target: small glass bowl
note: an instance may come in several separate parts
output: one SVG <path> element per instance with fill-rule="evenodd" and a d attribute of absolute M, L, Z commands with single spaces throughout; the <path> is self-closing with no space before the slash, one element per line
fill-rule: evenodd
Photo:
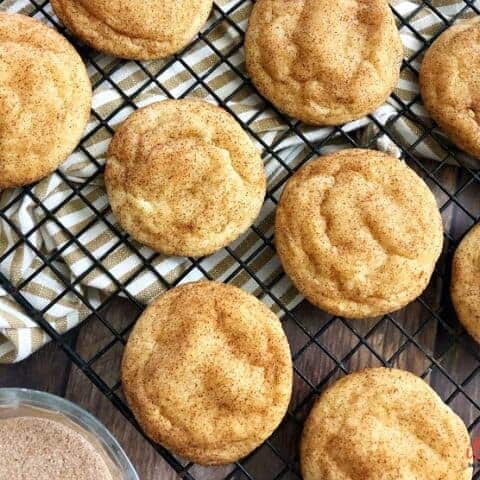
<path fill-rule="evenodd" d="M 113 478 L 120 480 L 140 480 L 133 466 L 118 442 L 106 428 L 92 415 L 75 404 L 60 397 L 45 392 L 16 388 L 0 388 L 0 419 L 20 417 L 41 417 L 55 420 L 75 428 L 98 450 L 102 453 L 110 470 Z"/>

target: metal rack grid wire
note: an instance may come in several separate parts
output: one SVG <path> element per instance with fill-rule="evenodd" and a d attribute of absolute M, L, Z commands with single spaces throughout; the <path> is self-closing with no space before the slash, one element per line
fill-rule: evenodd
<path fill-rule="evenodd" d="M 399 312 L 369 321 L 355 322 L 327 315 L 304 303 L 292 309 L 272 292 L 284 273 L 265 280 L 259 277 L 252 265 L 265 249 L 274 249 L 274 235 L 254 225 L 252 229 L 261 240 L 261 245 L 244 257 L 229 246 L 225 250 L 235 263 L 235 267 L 223 281 L 230 282 L 239 274 L 246 275 L 256 284 L 259 298 L 269 298 L 280 312 L 292 349 L 295 374 L 293 399 L 286 418 L 270 439 L 248 457 L 227 467 L 205 468 L 177 459 L 159 445 L 153 445 L 180 476 L 188 480 L 213 479 L 263 479 L 274 480 L 300 478 L 297 447 L 303 421 L 315 396 L 334 379 L 358 368 L 377 365 L 395 366 L 411 370 L 426 379 L 464 420 L 473 436 L 480 433 L 480 355 L 478 347 L 458 324 L 449 299 L 449 271 L 453 252 L 463 234 L 480 219 L 480 174 L 427 122 L 416 113 L 421 99 L 417 93 L 407 102 L 395 93 L 391 96 L 397 105 L 397 113 L 383 125 L 374 115 L 368 117 L 377 130 L 365 140 L 356 132 L 347 131 L 343 126 L 334 127 L 324 139 L 312 142 L 304 132 L 301 123 L 284 116 L 262 98 L 263 107 L 245 122 L 229 105 L 229 101 L 243 90 L 255 91 L 244 71 L 232 58 L 242 52 L 245 26 L 236 22 L 236 12 L 251 6 L 251 0 L 230 1 L 228 9 L 215 2 L 210 22 L 192 43 L 152 72 L 147 63 L 135 62 L 145 79 L 134 92 L 129 92 L 113 78 L 127 61 L 117 59 L 105 66 L 96 52 L 80 44 L 53 16 L 48 1 L 27 0 L 24 9 L 26 13 L 51 23 L 75 45 L 88 65 L 96 71 L 94 89 L 106 82 L 118 95 L 120 103 L 105 116 L 93 109 L 92 114 L 99 124 L 86 134 L 79 148 L 91 163 L 94 172 L 81 183 L 73 181 L 60 171 L 56 172 L 71 190 L 69 196 L 53 208 L 44 205 L 29 185 L 22 188 L 18 196 L 0 211 L 0 217 L 14 229 L 18 237 L 14 247 L 0 256 L 0 262 L 21 245 L 26 245 L 37 255 L 43 266 L 52 270 L 63 285 L 63 292 L 41 311 L 34 308 L 21 290 L 35 277 L 36 272 L 17 285 L 0 273 L 0 284 L 52 338 L 95 385 L 127 419 L 139 428 L 123 398 L 119 379 L 107 377 L 97 366 L 124 345 L 135 319 L 120 327 L 105 317 L 105 309 L 121 294 L 141 310 L 144 306 L 125 287 L 144 271 L 150 271 L 167 289 L 176 286 L 194 269 L 211 278 L 200 259 L 189 259 L 189 266 L 172 282 L 151 266 L 158 255 L 145 256 L 124 232 L 106 218 L 109 207 L 97 208 L 85 193 L 84 187 L 102 175 L 102 165 L 88 150 L 88 140 L 101 128 L 113 133 L 110 120 L 126 107 L 137 109 L 135 98 L 152 85 L 169 98 L 186 97 L 199 87 L 236 118 L 263 149 L 264 153 L 276 159 L 285 171 L 285 175 L 268 189 L 267 200 L 276 204 L 279 192 L 290 175 L 311 158 L 321 154 L 329 144 L 337 140 L 354 147 L 375 147 L 380 137 L 387 137 L 401 148 L 403 158 L 425 179 L 436 195 L 446 225 L 444 250 L 428 290 L 411 305 Z M 443 29 L 467 14 L 479 14 L 478 2 L 466 0 L 453 16 L 445 16 L 440 7 L 442 1 L 415 1 L 416 7 L 403 15 L 392 5 L 392 10 L 400 29 L 408 29 L 423 45 L 414 55 L 404 60 L 402 69 L 417 78 L 418 62 L 425 50 Z M 88 323 L 100 322 L 108 333 L 108 339 L 88 358 L 45 320 L 44 313 L 67 293 L 76 295 L 90 314 Z M 12 204 L 26 195 L 45 213 L 42 222 L 52 221 L 68 239 L 58 252 L 46 256 L 28 238 L 40 225 L 35 225 L 30 232 L 22 233 L 5 213 Z M 122 243 L 141 259 L 142 268 L 120 282 L 101 262 Z M 95 257 L 78 239 L 98 219 L 102 219 L 117 237 L 118 241 L 99 257 Z M 79 198 L 94 212 L 95 219 L 73 234 L 55 215 L 70 198 Z M 115 290 L 95 306 L 76 287 L 95 268 L 100 269 L 115 285 Z M 74 243 L 93 264 L 73 280 L 57 268 L 54 261 Z M 268 145 L 251 127 L 252 122 L 269 108 L 286 130 Z M 277 148 L 290 134 L 299 139 L 306 152 L 299 164 L 292 168 L 278 155 Z M 222 67 L 241 79 L 241 85 L 224 97 L 210 85 L 209 76 Z M 201 74 L 185 60 L 186 54 L 200 42 L 209 47 L 215 60 Z M 191 79 L 190 85 L 177 96 L 162 81 L 162 73 L 179 65 Z M 428 39 L 412 26 L 413 20 L 426 11 L 441 20 L 442 26 Z M 417 140 L 409 145 L 399 142 L 394 129 L 396 122 L 402 119 L 414 122 L 419 131 Z M 417 148 L 424 139 L 437 143 L 445 154 L 439 163 L 418 156 Z M 217 47 L 209 35 L 219 28 L 234 29 L 239 39 L 226 49 Z M 450 166 L 453 159 L 461 166 Z"/>

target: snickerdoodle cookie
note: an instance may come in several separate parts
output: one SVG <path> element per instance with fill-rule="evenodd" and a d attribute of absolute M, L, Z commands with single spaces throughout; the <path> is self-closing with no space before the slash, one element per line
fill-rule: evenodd
<path fill-rule="evenodd" d="M 374 368 L 357 372 L 346 376 L 336 382 L 321 395 L 314 405 L 305 425 L 300 448 L 301 466 L 304 480 L 447 480 L 469 480 L 473 477 L 468 458 L 470 443 L 468 431 L 462 421 L 441 399 L 428 384 L 414 374 L 396 369 Z"/>
<path fill-rule="evenodd" d="M 0 12 L 0 189 L 27 184 L 46 176 L 57 168 L 74 150 L 81 138 L 89 117 L 92 95 L 91 86 L 84 64 L 75 49 L 57 32 L 38 21 L 23 15 Z"/>
<path fill-rule="evenodd" d="M 467 234 L 461 242 L 457 249 L 453 259 L 451 293 L 452 300 L 459 319 L 469 333 L 476 341 L 480 343 L 480 225 L 476 225 Z"/>
<path fill-rule="evenodd" d="M 421 178 L 402 161 L 377 151 L 355 149 L 340 151 L 311 161 L 290 178 L 281 197 L 277 211 L 275 231 L 277 251 L 286 272 L 299 290 L 309 301 L 330 313 L 351 318 L 363 318 L 376 316 L 397 310 L 418 297 L 426 287 L 442 249 L 443 239 L 442 220 L 433 195 Z"/>
<path fill-rule="evenodd" d="M 480 18 L 476 17 L 471 20 L 461 22 L 447 29 L 440 36 L 427 51 L 422 63 L 420 75 L 420 85 L 423 101 L 431 116 L 456 145 L 473 156 L 480 158 Z"/>
<path fill-rule="evenodd" d="M 118 129 L 108 151 L 105 178 L 108 195 L 115 215 L 123 227 L 137 240 L 162 253 L 189 256 L 200 256 L 212 253 L 234 240 L 250 226 L 260 211 L 266 191 L 266 178 L 260 154 L 237 122 L 225 111 L 204 101 L 192 100 L 167 100 L 148 106 L 133 113 Z"/>
<path fill-rule="evenodd" d="M 51 0 L 52 7 L 59 18 L 75 35 L 94 48 L 109 54 L 124 58 L 137 59 L 153 59 L 166 57 L 180 50 L 190 42 L 207 20 L 213 5 L 213 0 L 132 0 L 128 1 L 118 0 Z"/>
<path fill-rule="evenodd" d="M 129 404 L 142 427 L 150 437 L 175 453 L 199 464 L 226 464 L 245 456 L 263 442 L 279 424 L 286 412 L 292 390 L 292 365 L 288 342 L 278 319 L 267 307 L 254 297 L 233 286 L 213 282 L 204 281 L 182 285 L 160 295 L 145 311 L 138 321 L 128 341 L 123 358 L 122 369 L 123 388 Z"/>
<path fill-rule="evenodd" d="M 393 16 L 386 0 L 295 0 L 258 0 L 254 5 L 245 39 L 246 67 L 257 89 L 280 110 L 295 118 L 314 125 L 337 125 L 363 116 L 373 111 L 387 99 L 398 81 L 403 50 Z"/>

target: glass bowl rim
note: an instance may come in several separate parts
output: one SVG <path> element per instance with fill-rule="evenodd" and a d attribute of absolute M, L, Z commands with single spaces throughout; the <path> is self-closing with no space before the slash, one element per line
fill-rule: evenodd
<path fill-rule="evenodd" d="M 123 475 L 123 480 L 139 480 L 138 474 L 120 444 L 108 429 L 93 415 L 76 404 L 66 399 L 50 393 L 26 388 L 10 388 L 0 388 L 0 408 L 10 406 L 14 407 L 19 404 L 33 407 L 42 408 L 49 411 L 62 414 L 78 425 L 96 438 L 108 454 L 117 464 Z"/>

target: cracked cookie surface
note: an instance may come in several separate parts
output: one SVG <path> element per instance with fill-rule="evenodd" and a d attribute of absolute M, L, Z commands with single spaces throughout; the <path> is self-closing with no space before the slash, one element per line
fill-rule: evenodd
<path fill-rule="evenodd" d="M 227 245 L 248 229 L 260 211 L 266 191 L 266 178 L 261 157 L 250 139 L 233 117 L 220 108 L 203 101 L 193 100 L 166 100 L 141 109 L 129 116 L 116 132 L 108 150 L 105 177 L 108 196 L 115 216 L 126 231 L 139 241 L 164 254 L 190 256 L 196 257 L 210 254 Z"/>
<path fill-rule="evenodd" d="M 428 284 L 443 245 L 442 220 L 433 195 L 421 178 L 402 161 L 377 151 L 352 149 L 320 157 L 308 163 L 290 178 L 281 197 L 276 215 L 275 240 L 277 251 L 284 269 L 298 289 L 310 302 L 332 314 L 352 318 L 368 318 L 394 311 L 404 306 L 419 296 Z"/>
<path fill-rule="evenodd" d="M 292 364 L 288 343 L 279 320 L 267 307 L 254 297 L 233 286 L 206 281 L 182 285 L 160 295 L 145 311 L 136 324 L 127 344 L 122 364 L 122 382 L 125 395 L 138 421 L 149 436 L 173 452 L 191 461 L 202 464 L 225 464 L 242 458 L 263 442 L 279 424 L 286 412 L 290 400 L 292 385 Z"/>
<path fill-rule="evenodd" d="M 386 0 L 341 0 L 333 2 L 329 0 L 258 0 L 254 5 L 245 39 L 246 66 L 253 82 L 260 92 L 280 110 L 295 118 L 314 125 L 337 125 L 363 116 L 373 111 L 387 99 L 398 81 L 403 50 L 393 16 Z"/>
<path fill-rule="evenodd" d="M 480 17 L 461 22 L 444 31 L 427 51 L 423 60 L 420 73 L 420 85 L 421 93 L 424 104 L 431 116 L 454 143 L 459 147 L 476 158 L 480 158 Z"/>
<path fill-rule="evenodd" d="M 213 5 L 213 0 L 51 0 L 52 7 L 59 18 L 73 33 L 93 48 L 122 58 L 139 59 L 150 59 L 163 58 L 180 50 L 190 42 L 207 20 Z"/>
<path fill-rule="evenodd" d="M 411 373 L 396 369 L 374 368 L 357 372 L 346 376 L 336 382 L 320 395 L 306 421 L 300 447 L 301 466 L 304 480 L 413 480 L 469 480 L 473 477 L 468 455 L 470 441 L 468 432 L 462 421 L 422 379 Z"/>
<path fill-rule="evenodd" d="M 38 21 L 24 15 L 0 12 L 0 189 L 32 183 L 54 171 L 74 150 L 80 140 L 89 118 L 92 94 L 90 82 L 84 64 L 75 49 L 57 32 Z"/>
<path fill-rule="evenodd" d="M 476 341 L 480 344 L 480 225 L 475 225 L 467 234 L 461 242 L 456 251 L 453 259 L 451 293 L 452 299 L 458 318 L 465 328 Z"/>

